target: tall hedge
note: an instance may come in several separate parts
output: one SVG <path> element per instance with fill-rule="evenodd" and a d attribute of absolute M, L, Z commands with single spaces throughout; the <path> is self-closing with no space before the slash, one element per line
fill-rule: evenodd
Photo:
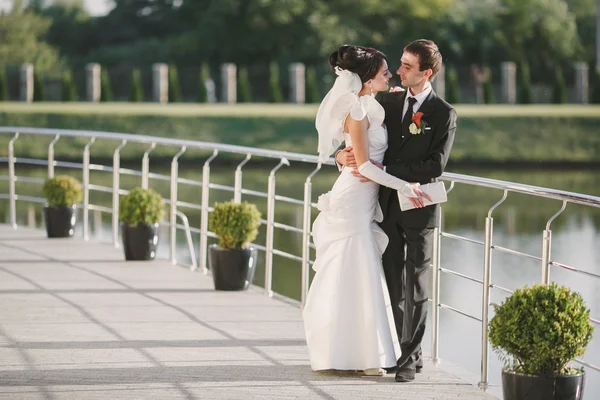
<path fill-rule="evenodd" d="M 561 68 L 556 66 L 554 76 L 552 98 L 552 102 L 556 104 L 562 104 L 567 103 L 567 90 L 564 76 Z"/>
<path fill-rule="evenodd" d="M 532 96 L 531 81 L 529 65 L 526 61 L 520 64 L 519 84 L 518 97 L 518 102 L 521 104 L 528 104 L 532 103 Z"/>
<path fill-rule="evenodd" d="M 140 71 L 137 68 L 132 70 L 132 75 L 130 93 L 129 102 L 142 102 L 144 99 L 144 97 Z"/>
<path fill-rule="evenodd" d="M 109 102 L 113 100 L 113 96 L 111 84 L 108 72 L 106 68 L 102 68 L 101 75 L 101 87 L 100 102 Z"/>
<path fill-rule="evenodd" d="M 238 71 L 237 90 L 237 101 L 242 103 L 247 102 L 251 102 L 252 100 L 251 90 L 251 86 L 248 74 L 248 71 L 246 67 L 240 67 Z"/>
<path fill-rule="evenodd" d="M 320 96 L 318 87 L 317 80 L 316 72 L 314 67 L 308 67 L 306 71 L 306 80 L 305 85 L 306 103 L 319 103 L 321 100 L 321 96 Z"/>
<path fill-rule="evenodd" d="M 45 89 L 42 75 L 41 74 L 37 69 L 34 70 L 33 97 L 33 101 L 38 102 L 40 102 L 46 100 L 45 95 Z"/>
<path fill-rule="evenodd" d="M 168 73 L 168 102 L 180 102 L 182 101 L 177 69 L 176 65 L 173 64 L 169 66 Z"/>
<path fill-rule="evenodd" d="M 70 70 L 66 70 L 63 75 L 61 100 L 64 102 L 68 102 L 77 101 L 78 98 L 77 89 Z"/>
<path fill-rule="evenodd" d="M 280 85 L 279 68 L 277 62 L 271 62 L 270 65 L 269 91 L 269 101 L 273 103 L 282 103 L 283 98 Z"/>
<path fill-rule="evenodd" d="M 458 80 L 458 76 L 455 68 L 451 65 L 447 67 L 445 81 L 446 79 L 446 96 L 445 100 L 452 104 L 460 103 L 460 88 Z"/>

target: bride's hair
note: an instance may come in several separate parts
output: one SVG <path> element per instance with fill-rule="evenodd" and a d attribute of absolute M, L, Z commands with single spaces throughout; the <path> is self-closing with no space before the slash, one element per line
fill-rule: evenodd
<path fill-rule="evenodd" d="M 375 77 L 387 56 L 377 49 L 367 47 L 351 45 L 344 45 L 329 55 L 329 66 L 333 69 L 337 67 L 356 73 L 360 78 L 363 83 Z"/>

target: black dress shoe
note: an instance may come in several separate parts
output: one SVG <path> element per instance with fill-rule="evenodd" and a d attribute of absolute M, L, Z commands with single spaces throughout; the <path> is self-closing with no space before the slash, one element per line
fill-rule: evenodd
<path fill-rule="evenodd" d="M 387 367 L 383 369 L 388 373 L 395 373 L 398 369 L 397 365 L 392 367 Z"/>
<path fill-rule="evenodd" d="M 415 380 L 415 378 L 416 368 L 404 367 L 399 367 L 395 375 L 395 381 L 398 382 L 410 382 L 414 380 Z"/>

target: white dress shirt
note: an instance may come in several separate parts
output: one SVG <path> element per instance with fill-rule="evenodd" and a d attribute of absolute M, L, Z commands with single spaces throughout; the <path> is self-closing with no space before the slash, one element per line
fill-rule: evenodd
<path fill-rule="evenodd" d="M 413 97 L 417 100 L 413 107 L 413 115 L 418 111 L 420 107 L 428 96 L 432 90 L 432 85 L 428 83 L 424 90 L 417 94 L 413 96 L 409 90 L 407 90 L 407 94 L 405 98 L 402 115 L 403 119 L 408 107 L 409 102 L 408 101 L 409 98 Z"/>

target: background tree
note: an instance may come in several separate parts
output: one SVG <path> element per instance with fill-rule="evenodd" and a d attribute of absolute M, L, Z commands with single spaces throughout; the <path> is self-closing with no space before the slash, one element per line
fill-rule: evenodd
<path fill-rule="evenodd" d="M 248 74 L 248 71 L 246 67 L 243 66 L 238 69 L 237 92 L 237 102 L 251 102 L 252 100 L 251 90 L 251 86 Z"/>
<path fill-rule="evenodd" d="M 273 103 L 278 103 L 282 102 L 282 96 L 279 78 L 279 68 L 277 62 L 270 62 L 269 86 L 269 101 Z"/>
<path fill-rule="evenodd" d="M 130 93 L 129 102 L 143 102 L 144 96 L 141 78 L 141 74 L 139 69 L 135 68 L 132 71 L 132 75 Z"/>
<path fill-rule="evenodd" d="M 41 73 L 36 69 L 34 69 L 33 95 L 33 101 L 38 102 L 40 102 L 46 100 L 45 96 L 45 92 L 44 81 Z"/>
<path fill-rule="evenodd" d="M 57 50 L 42 40 L 47 31 L 51 23 L 50 19 L 36 14 L 30 11 L 24 11 L 16 1 L 12 10 L 6 13 L 0 13 L 0 58 L 0 70 L 10 65 L 16 65 L 25 63 L 29 63 L 33 64 L 35 69 L 44 72 L 57 65 L 59 59 Z"/>

